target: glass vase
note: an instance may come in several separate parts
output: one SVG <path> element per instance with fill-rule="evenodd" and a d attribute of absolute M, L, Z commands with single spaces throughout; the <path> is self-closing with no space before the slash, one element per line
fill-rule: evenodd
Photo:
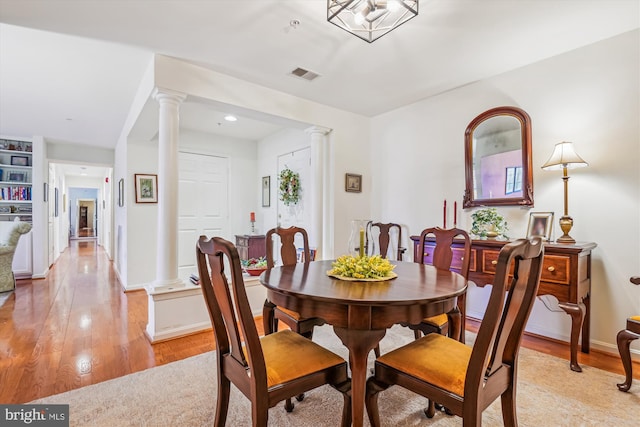
<path fill-rule="evenodd" d="M 349 254 L 355 257 L 362 256 L 372 256 L 375 252 L 375 243 L 372 234 L 371 220 L 351 220 L 351 228 L 349 240 Z"/>

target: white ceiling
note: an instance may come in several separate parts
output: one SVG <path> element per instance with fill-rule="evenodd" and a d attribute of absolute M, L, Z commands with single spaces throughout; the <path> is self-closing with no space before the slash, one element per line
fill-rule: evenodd
<path fill-rule="evenodd" d="M 0 134 L 11 136 L 42 135 L 51 140 L 114 147 L 122 129 L 136 89 L 154 53 L 178 57 L 245 80 L 348 111 L 373 116 L 428 97 L 626 32 L 640 27 L 640 0 L 421 0 L 419 16 L 369 45 L 326 21 L 326 0 L 136 0 L 120 1 L 98 0 L 0 0 L 0 23 L 0 44 Z M 222 121 L 226 106 L 187 102 L 181 110 L 181 126 L 191 129 L 257 139 L 278 129 L 282 124 L 266 119 L 247 116 L 232 124 Z M 290 76 L 290 72 L 299 66 L 321 74 L 313 83 Z M 289 24 L 293 19 L 301 23 L 295 28 Z"/>

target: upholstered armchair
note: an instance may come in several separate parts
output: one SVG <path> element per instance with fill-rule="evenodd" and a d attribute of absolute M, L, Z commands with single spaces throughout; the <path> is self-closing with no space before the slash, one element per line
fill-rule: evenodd
<path fill-rule="evenodd" d="M 5 292 L 15 289 L 15 279 L 12 267 L 13 260 L 15 252 L 20 236 L 29 232 L 32 227 L 29 223 L 18 221 L 14 221 L 11 226 L 0 235 L 0 292 Z"/>

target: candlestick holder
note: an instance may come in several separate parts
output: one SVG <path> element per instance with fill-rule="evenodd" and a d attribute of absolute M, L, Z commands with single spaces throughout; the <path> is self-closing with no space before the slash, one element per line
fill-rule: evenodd
<path fill-rule="evenodd" d="M 351 231 L 349 241 L 349 254 L 353 255 L 354 257 L 369 256 L 373 255 L 375 251 L 375 243 L 372 235 L 371 220 L 351 220 Z"/>
<path fill-rule="evenodd" d="M 254 234 L 255 234 L 255 221 L 250 221 L 251 223 L 251 233 Z"/>

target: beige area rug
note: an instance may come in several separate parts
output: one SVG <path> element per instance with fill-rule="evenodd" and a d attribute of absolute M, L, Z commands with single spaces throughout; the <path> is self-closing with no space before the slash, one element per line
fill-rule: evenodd
<path fill-rule="evenodd" d="M 180 361 L 68 392 L 41 399 L 33 403 L 70 404 L 71 426 L 172 426 L 213 426 L 216 398 L 214 353 L 210 352 Z M 640 381 L 635 381 L 629 394 L 617 390 L 616 383 L 624 381 L 621 376 L 586 366 L 582 373 L 571 372 L 567 361 L 523 348 L 520 353 L 517 407 L 520 426 L 538 427 L 543 426 L 638 426 L 640 418 Z M 281 403 L 269 411 L 269 426 L 339 426 L 342 404 L 342 395 L 326 385 L 307 393 L 303 402 L 297 402 L 293 413 L 286 413 Z M 439 413 L 430 421 L 422 414 L 427 400 L 399 387 L 393 387 L 381 393 L 379 400 L 383 426 L 462 426 L 461 418 Z M 247 399 L 233 387 L 227 427 L 250 426 L 250 405 Z M 316 329 L 314 340 L 347 358 L 347 352 L 328 325 Z M 382 353 L 413 339 L 413 332 L 401 327 L 393 327 L 381 342 Z M 483 426 L 503 426 L 499 400 L 483 413 Z"/>

